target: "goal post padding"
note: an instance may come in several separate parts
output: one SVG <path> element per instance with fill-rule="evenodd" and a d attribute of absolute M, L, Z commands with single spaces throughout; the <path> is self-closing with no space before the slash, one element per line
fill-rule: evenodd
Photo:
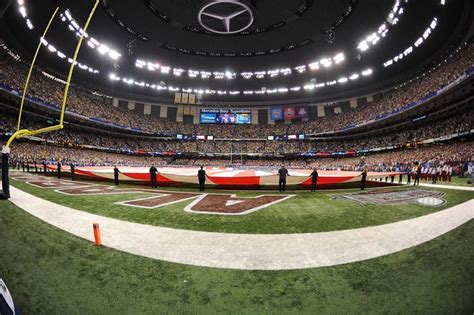
<path fill-rule="evenodd" d="M 0 199 L 9 199 L 10 197 L 9 175 L 9 162 L 10 148 L 3 146 L 2 150 L 1 167 L 1 185 L 2 189 L 0 192 Z"/>

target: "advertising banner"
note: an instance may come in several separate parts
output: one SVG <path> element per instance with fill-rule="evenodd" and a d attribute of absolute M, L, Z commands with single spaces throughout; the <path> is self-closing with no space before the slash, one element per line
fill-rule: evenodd
<path fill-rule="evenodd" d="M 289 121 L 290 121 L 296 118 L 296 111 L 295 107 L 290 106 L 286 106 L 285 108 L 284 106 L 284 120 Z"/>
<path fill-rule="evenodd" d="M 275 107 L 271 108 L 271 120 L 275 121 L 276 120 L 283 120 L 283 108 L 281 107 Z"/>
<path fill-rule="evenodd" d="M 309 107 L 306 105 L 301 105 L 303 106 L 298 106 L 296 110 L 296 118 L 301 119 L 301 121 L 308 121 L 309 119 Z"/>

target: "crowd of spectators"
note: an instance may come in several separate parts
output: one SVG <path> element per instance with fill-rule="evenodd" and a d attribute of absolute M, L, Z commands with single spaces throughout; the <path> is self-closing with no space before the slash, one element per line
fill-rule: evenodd
<path fill-rule="evenodd" d="M 443 174 L 454 174 L 472 176 L 474 156 L 473 143 L 460 142 L 442 145 L 433 145 L 410 149 L 403 149 L 385 153 L 377 153 L 365 156 L 331 158 L 291 159 L 237 158 L 232 159 L 226 158 L 192 158 L 158 157 L 118 154 L 107 152 L 74 148 L 60 148 L 50 145 L 36 144 L 25 142 L 14 143 L 11 159 L 11 164 L 19 168 L 25 164 L 36 165 L 39 169 L 43 163 L 52 164 L 59 162 L 65 166 L 73 163 L 77 166 L 147 166 L 154 164 L 160 167 L 167 166 L 181 166 L 232 167 L 241 168 L 250 167 L 257 168 L 276 169 L 283 165 L 294 169 L 298 168 L 345 171 L 361 171 L 366 167 L 369 171 L 384 172 L 413 172 L 415 163 L 421 163 L 423 176 L 431 178 Z"/>
<path fill-rule="evenodd" d="M 403 129 L 375 135 L 339 138 L 328 138 L 310 141 L 263 141 L 269 134 L 313 134 L 335 130 L 366 121 L 402 108 L 406 105 L 418 100 L 458 78 L 464 71 L 474 66 L 474 48 L 470 45 L 433 71 L 427 73 L 404 86 L 387 92 L 380 98 L 366 105 L 335 116 L 302 123 L 269 125 L 197 125 L 173 122 L 153 116 L 112 106 L 110 98 L 93 95 L 87 90 L 74 86 L 70 92 L 67 105 L 68 111 L 125 127 L 130 127 L 156 134 L 186 134 L 213 135 L 220 139 L 241 139 L 237 140 L 193 141 L 163 140 L 148 136 L 133 136 L 71 125 L 60 131 L 41 135 L 42 140 L 33 142 L 29 140 L 15 142 L 12 148 L 12 161 L 17 164 L 27 162 L 41 162 L 86 165 L 128 165 L 139 166 L 152 164 L 161 165 L 183 165 L 279 167 L 282 163 L 291 168 L 307 168 L 314 167 L 331 170 L 361 170 L 364 166 L 373 171 L 409 170 L 415 161 L 423 163 L 426 172 L 445 167 L 457 168 L 462 171 L 474 159 L 474 141 L 451 142 L 444 144 L 419 145 L 422 140 L 449 135 L 474 129 L 474 111 L 469 107 L 462 115 L 456 114 L 409 125 L 404 125 Z M 28 95 L 56 106 L 61 103 L 63 87 L 61 83 L 52 80 L 38 71 L 34 71 L 30 84 Z M 23 87 L 26 76 L 26 67 L 0 52 L 0 82 L 20 91 Z M 353 151 L 394 146 L 390 152 L 375 153 L 364 156 L 315 158 L 304 157 L 305 153 Z M 0 135 L 6 132 L 14 132 L 16 128 L 16 117 L 3 111 L 0 117 Z M 29 120 L 27 128 L 32 129 L 43 127 L 39 121 Z M 160 157 L 151 155 L 146 152 L 161 152 Z"/>
<path fill-rule="evenodd" d="M 474 66 L 474 48 L 470 45 L 453 56 L 450 60 L 437 68 L 414 80 L 401 88 L 395 88 L 376 100 L 365 105 L 337 115 L 332 117 L 319 118 L 314 121 L 290 124 L 264 125 L 206 125 L 179 123 L 170 121 L 150 115 L 141 114 L 134 111 L 113 106 L 110 98 L 93 95 L 88 91 L 75 86 L 71 88 L 68 98 L 67 107 L 68 111 L 125 127 L 129 127 L 157 134 L 170 133 L 209 135 L 217 135 L 221 138 L 236 139 L 263 139 L 272 134 L 297 134 L 301 133 L 310 134 L 332 131 L 366 121 L 399 109 L 408 104 L 421 99 L 432 92 L 437 90 L 456 79 L 466 70 Z M 40 71 L 33 71 L 33 77 L 30 82 L 28 95 L 48 103 L 58 105 L 62 102 L 63 85 L 45 76 Z M 18 91 L 23 88 L 26 76 L 27 68 L 22 64 L 9 58 L 4 52 L 0 52 L 0 83 L 5 84 Z"/>
<path fill-rule="evenodd" d="M 142 151 L 147 152 L 163 152 L 209 154 L 222 154 L 271 155 L 275 156 L 288 155 L 300 155 L 306 153 L 325 153 L 354 151 L 390 147 L 414 146 L 424 140 L 436 138 L 474 129 L 474 108 L 468 108 L 464 110 L 462 115 L 457 113 L 450 116 L 412 124 L 404 125 L 402 130 L 396 129 L 392 131 L 375 135 L 361 136 L 361 135 L 343 138 L 324 138 L 316 140 L 298 141 L 294 140 L 284 141 L 252 140 L 244 140 L 234 141 L 228 140 L 200 141 L 165 140 L 148 137 L 129 136 L 97 130 L 80 128 L 68 125 L 64 130 L 39 135 L 45 142 L 52 143 L 64 147 L 72 147 L 91 146 L 110 149 L 117 151 L 130 152 Z M 16 116 L 8 115 L 0 118 L 0 132 L 8 132 L 14 130 L 16 126 Z M 31 130 L 43 127 L 40 122 L 29 119 L 27 127 Z"/>

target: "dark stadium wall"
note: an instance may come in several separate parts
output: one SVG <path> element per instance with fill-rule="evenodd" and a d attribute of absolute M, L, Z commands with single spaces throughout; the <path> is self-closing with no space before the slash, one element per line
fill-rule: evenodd
<path fill-rule="evenodd" d="M 136 113 L 144 114 L 144 109 L 145 105 L 142 103 L 135 103 L 135 106 L 134 111 L 138 112 Z"/>
<path fill-rule="evenodd" d="M 269 124 L 268 123 L 268 110 L 266 109 L 259 109 L 258 112 L 258 124 L 263 125 Z"/>
<path fill-rule="evenodd" d="M 161 109 L 161 107 L 159 106 L 154 105 L 152 106 L 151 107 L 151 115 L 155 117 L 160 117 Z"/>
<path fill-rule="evenodd" d="M 166 118 L 171 121 L 176 121 L 177 119 L 177 114 L 178 108 L 176 107 L 168 107 L 167 112 L 167 114 Z"/>
<path fill-rule="evenodd" d="M 192 115 L 183 115 L 183 123 L 190 124 L 192 124 L 194 121 L 194 116 Z"/>
<path fill-rule="evenodd" d="M 119 108 L 124 109 L 128 109 L 128 101 L 120 100 L 119 99 L 118 106 Z"/>
<path fill-rule="evenodd" d="M 309 109 L 309 120 L 312 121 L 316 120 L 318 117 L 317 110 L 317 106 L 310 106 Z"/>

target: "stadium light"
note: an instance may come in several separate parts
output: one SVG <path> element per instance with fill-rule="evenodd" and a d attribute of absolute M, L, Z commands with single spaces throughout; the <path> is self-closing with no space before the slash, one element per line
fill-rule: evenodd
<path fill-rule="evenodd" d="M 423 44 L 433 32 L 431 31 L 435 30 L 438 24 L 438 20 L 435 16 L 431 22 L 429 26 L 423 33 L 415 42 L 414 44 L 415 48 L 417 48 Z M 410 46 L 407 48 L 401 53 L 389 60 L 383 63 L 384 67 L 388 67 L 401 60 L 405 57 L 412 53 L 414 50 L 413 46 Z"/>
<path fill-rule="evenodd" d="M 28 28 L 31 30 L 35 29 L 34 28 L 34 27 L 31 21 L 29 20 L 31 19 L 26 19 L 26 23 Z"/>
<path fill-rule="evenodd" d="M 301 74 L 301 73 L 305 73 L 306 71 L 306 65 L 301 65 L 299 66 L 298 66 L 294 68 L 297 72 Z"/>
<path fill-rule="evenodd" d="M 331 59 L 327 58 L 324 58 L 320 60 L 320 64 L 327 68 L 328 66 L 329 68 L 332 64 L 332 63 Z"/>
<path fill-rule="evenodd" d="M 199 75 L 199 71 L 192 70 L 188 70 L 188 76 L 191 78 L 195 78 Z"/>
<path fill-rule="evenodd" d="M 355 73 L 353 74 L 348 78 L 351 80 L 355 80 L 359 78 L 359 74 Z"/>
<path fill-rule="evenodd" d="M 213 72 L 214 78 L 217 79 L 224 79 L 225 75 L 225 73 L 221 72 Z"/>
<path fill-rule="evenodd" d="M 49 46 L 48 44 L 48 50 L 53 53 L 57 52 L 57 50 L 54 46 L 50 44 Z"/>
<path fill-rule="evenodd" d="M 113 50 L 112 49 L 109 53 L 109 57 L 114 60 L 118 60 L 121 56 L 122 55 L 117 52 Z"/>
<path fill-rule="evenodd" d="M 20 6 L 19 11 L 23 18 L 26 18 L 27 16 L 26 10 L 24 6 Z"/>
<path fill-rule="evenodd" d="M 254 74 L 251 72 L 245 72 L 241 73 L 241 76 L 245 79 L 250 79 L 252 78 Z"/>
<path fill-rule="evenodd" d="M 345 57 L 343 53 L 341 53 L 337 54 L 337 55 L 333 57 L 334 62 L 337 64 L 338 64 L 344 61 L 345 59 Z"/>
<path fill-rule="evenodd" d="M 174 75 L 179 77 L 180 76 L 185 72 L 185 70 L 180 68 L 175 68 L 174 67 L 173 72 Z"/>
<path fill-rule="evenodd" d="M 368 69 L 363 71 L 362 70 L 362 75 L 365 76 L 371 75 L 373 73 L 372 69 Z"/>
<path fill-rule="evenodd" d="M 280 69 L 280 73 L 281 73 L 285 76 L 290 75 L 292 72 L 293 71 L 289 68 L 282 68 L 284 69 Z"/>
<path fill-rule="evenodd" d="M 321 67 L 319 67 L 319 62 L 315 62 L 308 64 L 308 67 L 312 70 L 317 70 Z"/>
<path fill-rule="evenodd" d="M 82 36 L 87 39 L 87 46 L 93 49 L 97 49 L 100 55 L 104 56 L 106 55 L 113 60 L 118 60 L 122 55 L 115 50 L 108 47 L 108 46 L 101 43 L 99 41 L 92 37 L 82 29 L 73 17 L 67 8 L 61 15 L 61 22 L 66 22 L 70 31 L 74 32 L 77 37 Z"/>
<path fill-rule="evenodd" d="M 225 74 L 226 79 L 235 79 L 236 77 L 236 73 L 228 71 L 226 71 Z"/>
<path fill-rule="evenodd" d="M 267 71 L 268 75 L 272 78 L 278 75 L 280 71 L 279 69 L 274 69 L 276 70 L 271 70 Z"/>
<path fill-rule="evenodd" d="M 387 33 L 388 33 L 389 29 L 388 25 L 395 25 L 399 23 L 400 17 L 404 12 L 404 8 L 400 6 L 400 1 L 396 0 L 386 19 L 386 22 L 382 23 L 378 28 L 376 32 L 373 32 L 361 41 L 359 43 L 357 47 L 361 52 L 367 51 L 370 47 L 370 45 L 374 46 L 379 42 L 381 37 L 386 37 Z M 404 1 L 407 2 L 409 1 Z"/>
<path fill-rule="evenodd" d="M 201 78 L 206 79 L 210 78 L 212 74 L 211 72 L 203 71 L 201 71 L 200 74 L 201 74 Z"/>
<path fill-rule="evenodd" d="M 98 52 L 103 55 L 109 52 L 110 50 L 111 49 L 107 46 L 103 44 L 97 48 Z"/>

